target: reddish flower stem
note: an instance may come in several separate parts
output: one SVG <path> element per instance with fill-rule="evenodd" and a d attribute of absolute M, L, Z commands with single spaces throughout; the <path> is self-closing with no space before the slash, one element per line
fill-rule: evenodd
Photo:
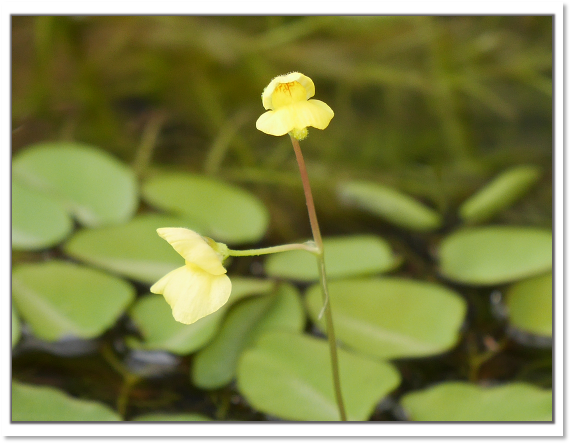
<path fill-rule="evenodd" d="M 316 254 L 317 259 L 324 305 L 324 311 L 326 323 L 326 328 L 330 352 L 335 397 L 339 411 L 341 421 L 347 421 L 345 409 L 342 396 L 336 343 L 331 308 L 328 293 L 327 281 L 325 271 L 325 266 L 323 244 L 308 176 L 304 160 L 298 140 L 290 135 L 299 168 L 308 210 L 309 218 L 315 244 L 318 250 Z"/>

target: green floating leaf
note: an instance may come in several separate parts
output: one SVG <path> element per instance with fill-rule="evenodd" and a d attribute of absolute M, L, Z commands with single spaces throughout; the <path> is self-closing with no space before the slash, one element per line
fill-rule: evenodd
<path fill-rule="evenodd" d="M 326 255 L 327 275 L 329 279 L 334 279 L 386 272 L 393 269 L 400 264 L 401 260 L 394 255 L 389 244 L 380 237 L 372 235 L 358 235 L 350 236 L 324 238 L 324 250 Z M 319 274 L 316 260 L 314 255 L 306 251 L 294 250 L 270 255 L 265 263 L 266 273 L 271 276 L 302 281 L 311 281 L 318 280 Z"/>
<path fill-rule="evenodd" d="M 127 344 L 132 348 L 150 350 L 165 350 L 178 355 L 186 355 L 198 350 L 211 340 L 218 330 L 224 313 L 222 309 L 207 316 L 190 325 L 185 325 L 174 320 L 171 308 L 162 295 L 150 294 L 139 299 L 129 311 L 129 315 L 139 330 L 143 338 L 142 342 L 133 337 L 127 337 Z"/>
<path fill-rule="evenodd" d="M 552 421 L 552 394 L 550 390 L 544 390 L 528 384 L 516 383 L 487 388 L 464 382 L 446 382 L 421 391 L 412 392 L 407 394 L 402 398 L 401 403 L 413 421 Z"/>
<path fill-rule="evenodd" d="M 28 421 L 32 422 L 49 421 L 67 422 L 72 421 L 121 421 L 120 416 L 108 407 L 98 402 L 82 400 L 74 398 L 53 387 L 44 387 L 12 382 L 12 421 Z"/>
<path fill-rule="evenodd" d="M 232 283 L 232 290 L 228 304 L 225 305 L 228 307 L 233 304 L 246 297 L 268 293 L 273 290 L 275 286 L 275 282 L 270 280 L 253 278 L 247 278 L 231 276 L 230 275 Z"/>
<path fill-rule="evenodd" d="M 300 297 L 295 287 L 285 284 L 280 286 L 277 294 L 266 296 L 244 301 L 232 308 L 225 320 L 219 333 L 214 340 L 199 352 L 194 359 L 191 376 L 195 385 L 201 388 L 208 389 L 218 388 L 230 383 L 235 376 L 238 359 L 244 350 L 250 346 L 263 333 L 273 330 L 282 330 L 296 332 L 301 332 L 305 321 L 305 317 Z"/>
<path fill-rule="evenodd" d="M 16 313 L 14 309 L 14 307 L 12 307 L 11 328 L 11 342 L 12 348 L 16 345 L 20 338 L 21 333 L 20 326 L 20 322 Z"/>
<path fill-rule="evenodd" d="M 441 273 L 449 279 L 463 284 L 480 285 L 493 285 L 506 283 L 533 276 L 551 270 L 552 264 L 552 236 L 550 231 L 538 228 L 507 226 L 496 226 L 494 227 L 470 228 L 462 229 L 450 235 L 442 241 L 439 252 Z"/>
<path fill-rule="evenodd" d="M 96 226 L 126 222 L 133 216 L 138 204 L 138 193 L 136 179 L 133 172 L 107 153 L 97 148 L 74 142 L 47 142 L 30 146 L 15 157 L 12 167 L 13 177 L 22 183 L 41 192 L 48 194 L 62 203 L 67 210 L 83 224 L 89 226 Z"/>
<path fill-rule="evenodd" d="M 46 194 L 37 191 L 24 186 L 15 180 L 12 184 L 12 248 L 16 250 L 32 250 L 52 247 L 69 235 L 73 228 L 73 222 L 64 209 L 62 205 Z"/>
<path fill-rule="evenodd" d="M 185 325 L 174 320 L 171 308 L 161 295 L 150 295 L 140 298 L 133 306 L 128 313 L 140 331 L 143 337 L 143 342 L 131 337 L 127 338 L 129 347 L 150 350 L 165 350 L 180 355 L 187 355 L 201 348 L 213 338 L 219 330 L 221 321 L 230 305 L 247 296 L 270 292 L 274 285 L 271 281 L 248 278 L 232 278 L 232 293 L 229 302 L 219 310 L 193 324 Z"/>
<path fill-rule="evenodd" d="M 149 414 L 145 414 L 132 419 L 132 421 L 149 422 L 187 422 L 196 421 L 201 422 L 208 421 L 212 421 L 212 419 L 204 415 L 196 413 L 151 413 Z"/>
<path fill-rule="evenodd" d="M 304 421 L 338 421 L 340 418 L 335 400 L 330 363 L 329 347 L 326 341 L 305 335 L 286 332 L 269 332 L 260 337 L 254 348 L 245 351 L 239 362 L 237 373 L 238 388 L 252 406 L 258 410 L 287 420 Z M 399 385 L 400 377 L 396 369 L 388 363 L 381 362 L 339 349 L 338 353 L 342 393 L 348 418 L 352 421 L 363 421 L 369 418 L 379 401 Z"/>
<path fill-rule="evenodd" d="M 502 173 L 492 181 L 463 203 L 459 210 L 460 217 L 467 222 L 476 223 L 487 220 L 503 209 L 510 206 L 525 194 L 539 179 L 541 170 L 537 167 L 529 165 L 525 165 L 512 168 Z"/>
<path fill-rule="evenodd" d="M 508 290 L 506 296 L 510 322 L 513 326 L 530 333 L 542 336 L 552 337 L 552 272 L 522 281 L 513 284 Z"/>
<path fill-rule="evenodd" d="M 136 291 L 129 283 L 100 271 L 71 263 L 60 261 L 51 261 L 37 264 L 22 264 L 14 268 L 12 275 L 12 284 L 13 300 L 22 318 L 26 320 L 36 336 L 47 341 L 56 341 L 68 336 L 83 338 L 92 338 L 98 336 L 114 324 L 117 319 L 134 299 Z"/>
<path fill-rule="evenodd" d="M 337 339 L 357 350 L 372 356 L 389 359 L 395 358 L 427 356 L 444 352 L 454 346 L 459 338 L 459 331 L 466 313 L 466 303 L 457 293 L 443 286 L 427 282 L 416 281 L 400 278 L 373 278 L 338 281 L 329 283 L 329 293 Z M 316 321 L 323 304 L 320 286 L 316 285 L 308 289 L 306 302 L 311 318 L 324 330 L 324 320 Z"/>
<path fill-rule="evenodd" d="M 269 214 L 263 203 L 252 194 L 238 187 L 213 179 L 201 176 L 189 174 L 161 174 L 150 179 L 143 185 L 143 195 L 150 204 L 160 209 L 178 214 L 194 222 L 202 228 L 201 234 L 210 236 L 217 241 L 232 243 L 256 242 L 262 238 L 268 226 Z"/>
<path fill-rule="evenodd" d="M 437 212 L 409 196 L 389 187 L 371 182 L 353 181 L 341 185 L 338 191 L 339 197 L 346 205 L 362 209 L 382 218 L 398 226 L 415 231 L 428 231 L 437 229 L 441 226 L 442 218 Z"/>
<path fill-rule="evenodd" d="M 157 234 L 156 229 L 163 227 L 185 227 L 190 228 L 189 223 L 182 219 L 154 214 L 147 214 L 136 217 L 126 224 L 95 229 L 83 229 L 76 233 L 65 245 L 65 252 L 72 257 L 147 284 L 152 284 L 174 269 L 184 265 L 184 259 L 163 239 Z"/>

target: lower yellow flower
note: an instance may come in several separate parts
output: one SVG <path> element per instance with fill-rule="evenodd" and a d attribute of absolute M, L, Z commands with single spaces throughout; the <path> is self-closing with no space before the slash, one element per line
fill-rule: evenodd
<path fill-rule="evenodd" d="M 310 99 L 315 93 L 314 83 L 309 77 L 297 72 L 275 77 L 264 90 L 262 97 L 263 107 L 269 111 L 259 117 L 256 123 L 256 128 L 267 134 L 278 136 L 290 133 L 299 140 L 303 139 L 307 134 L 307 127 L 311 126 L 320 129 L 326 128 L 334 115 L 332 109 L 322 101 Z"/>
<path fill-rule="evenodd" d="M 218 310 L 228 301 L 232 287 L 231 282 L 222 263 L 225 258 L 223 252 L 225 246 L 206 239 L 195 232 L 184 228 L 160 228 L 156 231 L 185 259 L 185 265 L 167 274 L 152 286 L 150 292 L 157 294 L 162 294 L 171 307 L 174 319 L 179 322 L 186 324 L 191 324 L 204 317 Z"/>

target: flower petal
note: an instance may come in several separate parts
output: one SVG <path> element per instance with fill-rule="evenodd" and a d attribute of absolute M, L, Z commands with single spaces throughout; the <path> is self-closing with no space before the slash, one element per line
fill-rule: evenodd
<path fill-rule="evenodd" d="M 218 310 L 228 301 L 232 287 L 230 280 L 226 274 L 215 276 L 189 264 L 174 270 L 162 278 L 150 288 L 152 293 L 163 294 L 172 309 L 173 316 L 176 321 L 186 324 L 191 324 L 204 317 Z"/>
<path fill-rule="evenodd" d="M 206 241 L 197 233 L 191 230 L 184 228 L 158 228 L 157 233 L 164 239 L 189 263 L 193 264 L 207 272 L 214 275 L 221 275 L 227 272 L 222 264 L 222 259 Z"/>
<path fill-rule="evenodd" d="M 324 102 L 317 100 L 310 100 L 306 102 L 300 102 L 292 104 L 290 111 L 294 120 L 294 128 L 300 129 L 311 126 L 321 130 L 326 128 L 333 117 L 334 113 L 330 107 Z"/>
<path fill-rule="evenodd" d="M 290 110 L 290 107 L 285 107 L 275 111 L 267 111 L 259 117 L 256 123 L 256 128 L 264 133 L 276 136 L 285 135 L 295 127 L 293 116 Z"/>
<path fill-rule="evenodd" d="M 264 108 L 267 110 L 273 109 L 271 96 L 278 84 L 284 83 L 288 83 L 297 81 L 306 89 L 306 100 L 315 95 L 315 87 L 313 81 L 308 77 L 298 72 L 293 72 L 288 74 L 275 77 L 265 89 L 262 94 L 262 100 Z"/>
<path fill-rule="evenodd" d="M 260 116 L 256 123 L 256 128 L 264 133 L 276 136 L 281 136 L 295 129 L 302 129 L 311 126 L 320 129 L 325 129 L 335 114 L 330 107 L 322 101 L 316 100 L 310 100 L 305 102 L 297 102 L 274 111 L 268 111 Z"/>

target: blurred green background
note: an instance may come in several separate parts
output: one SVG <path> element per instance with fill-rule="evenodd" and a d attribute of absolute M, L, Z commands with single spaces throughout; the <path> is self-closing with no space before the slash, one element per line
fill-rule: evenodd
<path fill-rule="evenodd" d="M 312 172 L 315 182 L 331 177 L 374 177 L 426 198 L 443 210 L 465 198 L 483 179 L 514 162 L 539 164 L 549 170 L 551 163 L 551 113 L 552 17 L 178 17 L 13 17 L 13 105 L 14 153 L 29 142 L 70 138 L 102 147 L 131 163 L 149 121 L 163 115 L 161 135 L 157 142 L 155 162 L 201 172 L 215 142 L 228 145 L 223 159 L 209 163 L 211 171 L 228 167 L 222 173 L 241 181 L 282 184 L 299 182 L 287 138 L 271 138 L 255 130 L 254 122 L 262 111 L 260 93 L 273 76 L 296 70 L 308 74 L 316 84 L 317 98 L 329 103 L 336 113 L 335 120 L 322 134 L 314 130 L 304 145 L 307 159 L 320 163 Z M 541 209 L 551 209 L 551 201 L 544 194 Z"/>
<path fill-rule="evenodd" d="M 298 170 L 288 137 L 271 137 L 256 130 L 255 121 L 263 111 L 260 94 L 274 76 L 298 70 L 314 80 L 317 98 L 329 104 L 336 114 L 326 131 L 311 129 L 302 145 L 324 236 L 374 235 L 382 238 L 383 248 L 369 253 L 373 258 L 355 271 L 337 267 L 337 257 L 347 257 L 346 247 L 332 245 L 331 271 L 345 277 L 393 272 L 393 277 L 445 285 L 456 291 L 467 308 L 458 312 L 459 324 L 450 328 L 459 335 L 430 353 L 447 353 L 428 358 L 378 353 L 398 368 L 399 380 L 356 409 L 355 418 L 379 420 L 430 419 L 403 396 L 442 381 L 465 381 L 481 387 L 499 382 L 520 383 L 547 393 L 551 387 L 550 294 L 545 298 L 551 254 L 540 237 L 550 232 L 552 221 L 552 20 L 551 16 L 367 17 L 82 16 L 40 17 L 12 16 L 12 142 L 14 189 L 30 178 L 23 159 L 31 146 L 47 142 L 89 145 L 114 156 L 142 188 L 142 203 L 135 192 L 132 211 L 118 222 L 92 223 L 71 212 L 76 222 L 51 246 L 13 248 L 13 267 L 27 289 L 34 271 L 17 267 L 57 262 L 84 262 L 127 278 L 133 292 L 110 313 L 102 313 L 103 325 L 85 334 L 91 345 L 80 344 L 77 356 L 62 355 L 56 333 L 41 337 L 23 301 L 26 291 L 19 289 L 16 318 L 23 317 L 22 340 L 14 344 L 13 376 L 19 383 L 49 385 L 76 397 L 102 403 L 126 420 L 148 413 L 190 414 L 228 420 L 299 419 L 264 403 L 249 383 L 256 371 L 253 351 L 238 368 L 238 381 L 207 388 L 196 374 L 195 352 L 213 339 L 174 352 L 162 342 L 154 348 L 180 355 L 165 376 L 160 370 L 141 374 L 130 351 L 139 349 L 125 338 L 141 327 L 146 311 L 131 308 L 145 297 L 152 279 L 129 264 L 119 268 L 94 247 L 106 240 L 116 249 L 125 235 L 105 233 L 82 250 L 79 234 L 128 223 L 132 216 L 156 215 L 154 209 L 186 218 L 191 229 L 207 227 L 211 216 L 187 214 L 186 182 L 170 184 L 181 193 L 159 187 L 157 176 L 178 173 L 239 187 L 261 203 L 260 234 L 234 233 L 213 227 L 232 247 L 269 246 L 311 237 Z M 229 265 L 230 275 L 275 282 L 285 278 L 296 282 L 296 291 L 304 293 L 310 278 L 286 272 L 300 259 L 265 265 L 263 259 L 238 258 Z M 458 257 L 468 257 L 480 243 L 497 247 L 482 275 L 463 277 Z M 463 244 L 455 254 L 450 233 L 483 222 L 507 227 L 508 232 L 487 232 L 470 247 Z M 298 327 L 308 336 L 321 336 L 309 296 Z M 228 314 L 228 324 L 253 325 L 260 319 L 240 320 L 241 300 Z M 506 315 L 505 292 L 529 298 Z M 542 263 L 503 266 L 515 257 L 549 257 Z M 489 183 L 493 190 L 470 207 L 467 200 Z M 282 346 L 280 340 L 268 336 L 254 352 Z M 28 387 L 15 386 L 21 408 L 28 401 Z M 256 342 L 227 346 L 236 356 Z M 543 407 L 529 407 L 539 415 L 506 417 L 543 419 Z M 275 289 L 248 287 L 245 293 L 276 293 Z M 536 329 L 539 296 L 545 322 Z M 349 335 L 347 348 L 359 350 L 360 340 Z M 387 204 L 400 208 L 400 217 L 386 215 Z M 373 184 L 372 190 L 347 186 L 357 181 Z M 469 395 L 453 393 L 440 402 L 449 403 Z M 434 220 L 419 230 L 414 218 Z M 150 261 L 154 251 L 145 237 Z M 145 366 L 160 363 L 147 356 Z M 267 313 L 260 307 L 241 311 Z M 103 203 L 115 192 L 98 196 Z M 213 201 L 203 198 L 205 208 Z"/>

